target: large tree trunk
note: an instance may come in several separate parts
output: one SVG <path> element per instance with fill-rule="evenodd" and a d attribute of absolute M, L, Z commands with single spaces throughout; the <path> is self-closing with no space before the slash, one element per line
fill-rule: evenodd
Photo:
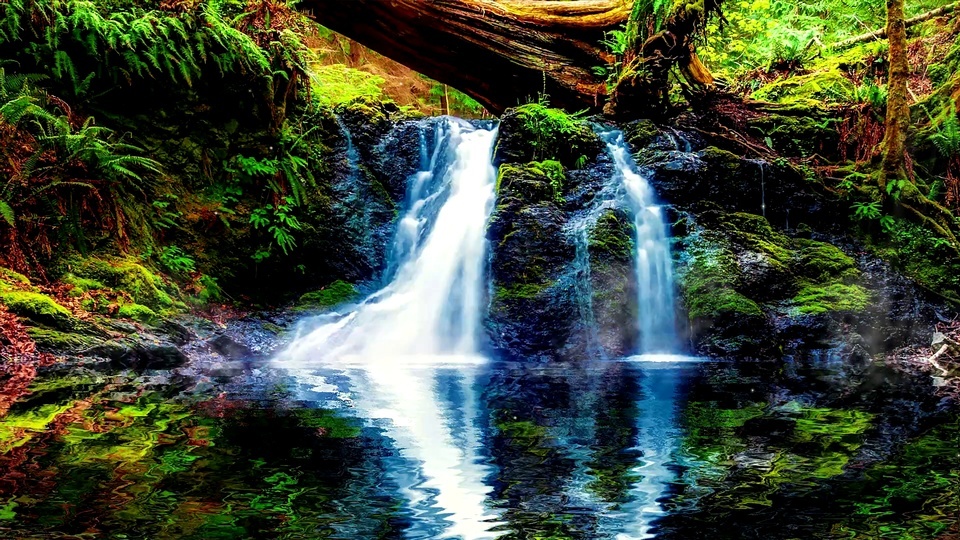
<path fill-rule="evenodd" d="M 605 78 L 594 73 L 594 67 L 611 65 L 616 58 L 600 44 L 607 32 L 623 29 L 630 16 L 634 0 L 306 0 L 300 5 L 312 12 L 318 22 L 426 75 L 463 91 L 495 113 L 546 94 L 553 105 L 573 110 L 585 109 L 596 112 L 602 109 L 608 96 Z M 695 66 L 702 74 L 702 65 L 691 60 L 692 50 L 686 37 L 671 38 L 654 47 L 658 57 L 676 61 L 675 44 L 687 51 L 678 63 Z M 702 0 L 710 4 L 718 4 L 720 0 Z"/>
<path fill-rule="evenodd" d="M 887 33 L 889 40 L 889 64 L 888 97 L 885 125 L 885 136 L 881 147 L 883 162 L 879 181 L 881 189 L 885 191 L 890 180 L 906 179 L 906 157 L 905 142 L 910 119 L 908 95 L 908 86 L 909 68 L 904 10 L 904 0 L 887 0 Z"/>

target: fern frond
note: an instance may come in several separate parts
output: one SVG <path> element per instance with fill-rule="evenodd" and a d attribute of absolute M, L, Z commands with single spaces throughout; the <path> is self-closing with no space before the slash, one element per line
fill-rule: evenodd
<path fill-rule="evenodd" d="M 13 209 L 7 201 L 0 200 L 0 215 L 7 223 L 11 227 L 15 226 L 15 214 Z"/>

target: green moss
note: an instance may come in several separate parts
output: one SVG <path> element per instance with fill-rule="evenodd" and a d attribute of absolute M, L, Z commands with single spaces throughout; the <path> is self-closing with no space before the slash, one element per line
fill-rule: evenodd
<path fill-rule="evenodd" d="M 118 317 L 131 319 L 146 324 L 156 324 L 161 319 L 155 311 L 145 305 L 135 304 L 125 304 L 119 307 L 118 314 L 117 312 Z"/>
<path fill-rule="evenodd" d="M 633 259 L 634 247 L 634 223 L 621 213 L 614 210 L 610 210 L 601 215 L 594 226 L 590 231 L 589 238 L 589 248 L 591 255 L 608 255 L 617 260 L 628 261 Z"/>
<path fill-rule="evenodd" d="M 806 284 L 792 300 L 793 305 L 798 312 L 804 314 L 820 314 L 832 311 L 861 311 L 866 308 L 870 301 L 870 294 L 862 287 L 858 285 L 849 285 L 839 282 L 824 284 Z"/>
<path fill-rule="evenodd" d="M 74 265 L 73 272 L 77 277 L 97 282 L 119 291 L 128 293 L 135 302 L 149 307 L 154 310 L 162 310 L 183 307 L 181 303 L 175 302 L 168 290 L 176 290 L 171 286 L 167 285 L 162 278 L 137 262 L 131 260 L 121 259 L 110 260 L 95 258 L 88 258 Z"/>
<path fill-rule="evenodd" d="M 731 239 L 735 242 L 754 251 L 762 253 L 768 257 L 771 264 L 778 265 L 782 267 L 789 265 L 793 257 L 790 239 L 781 233 L 774 231 L 765 217 L 758 215 L 746 213 L 732 213 L 721 216 L 720 221 Z"/>
<path fill-rule="evenodd" d="M 57 331 L 45 328 L 29 327 L 27 332 L 41 350 L 52 351 L 75 354 L 90 349 L 101 341 L 92 337 L 74 333 Z"/>
<path fill-rule="evenodd" d="M 519 200 L 524 203 L 530 203 L 562 200 L 562 188 L 564 177 L 563 166 L 558 162 L 549 160 L 542 162 L 533 162 L 526 164 L 504 164 L 500 166 L 496 187 L 497 191 L 503 199 L 503 205 L 513 199 Z"/>
<path fill-rule="evenodd" d="M 383 107 L 383 101 L 374 96 L 360 96 L 337 108 L 338 113 L 342 115 L 347 114 L 361 116 L 370 124 L 377 124 L 388 120 L 388 117 Z"/>
<path fill-rule="evenodd" d="M 297 304 L 297 308 L 308 309 L 327 308 L 348 302 L 356 298 L 359 294 L 354 285 L 340 280 L 339 280 L 318 291 L 307 293 L 301 296 Z"/>
<path fill-rule="evenodd" d="M 626 140 L 634 150 L 639 150 L 648 147 L 658 136 L 660 132 L 659 128 L 650 120 L 639 120 L 628 125 L 625 130 L 624 134 Z"/>
<path fill-rule="evenodd" d="M 739 268 L 732 252 L 728 249 L 709 239 L 704 239 L 702 243 L 691 250 L 692 260 L 679 269 L 678 275 L 681 290 L 690 317 L 694 319 L 699 318 L 715 318 L 727 313 L 736 313 L 748 315 L 763 315 L 762 311 L 756 302 L 737 292 L 735 288 L 739 281 Z"/>
<path fill-rule="evenodd" d="M 828 280 L 834 278 L 853 278 L 861 274 L 856 270 L 854 260 L 833 245 L 816 241 L 799 239 L 794 241 L 799 247 L 797 254 L 799 271 L 807 278 L 819 281 Z"/>
<path fill-rule="evenodd" d="M 84 293 L 96 290 L 102 290 L 108 288 L 98 280 L 79 277 L 72 273 L 68 273 L 60 278 L 60 281 L 68 285 L 74 286 L 70 292 L 71 296 L 79 296 Z"/>
<path fill-rule="evenodd" d="M 509 300 L 530 299 L 535 298 L 552 285 L 551 283 L 524 283 L 506 287 L 497 287 L 495 291 L 494 295 L 497 300 Z"/>
<path fill-rule="evenodd" d="M 835 68 L 810 74 L 779 79 L 763 86 L 753 93 L 752 97 L 757 100 L 788 103 L 849 102 L 856 94 L 856 88 L 839 68 Z"/>
<path fill-rule="evenodd" d="M 64 307 L 48 296 L 39 293 L 19 291 L 7 291 L 0 294 L 0 302 L 7 306 L 10 311 L 17 315 L 38 323 L 61 329 L 71 329 L 77 326 L 77 319 Z"/>
<path fill-rule="evenodd" d="M 0 267 L 0 280 L 6 281 L 23 285 L 30 286 L 31 284 L 30 280 L 24 275 L 9 269 Z"/>

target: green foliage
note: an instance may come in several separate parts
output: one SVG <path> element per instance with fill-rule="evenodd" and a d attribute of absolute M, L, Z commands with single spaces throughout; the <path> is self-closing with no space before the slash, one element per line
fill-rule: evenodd
<path fill-rule="evenodd" d="M 943 157 L 948 158 L 960 155 L 960 119 L 958 119 L 956 114 L 951 114 L 941 123 L 937 126 L 935 126 L 935 130 L 929 138 Z"/>
<path fill-rule="evenodd" d="M 132 4 L 113 4 L 88 0 L 47 0 L 39 3 L 18 1 L 6 4 L 7 25 L 0 31 L 0 44 L 19 44 L 25 48 L 20 60 L 39 67 L 49 66 L 52 77 L 70 82 L 71 97 L 84 98 L 94 85 L 94 79 L 113 84 L 132 83 L 136 80 L 160 80 L 190 86 L 211 67 L 222 73 L 245 73 L 260 77 L 273 75 L 276 68 L 305 68 L 305 63 L 312 55 L 296 36 L 284 29 L 274 30 L 273 39 L 265 48 L 258 45 L 256 31 L 250 28 L 250 35 L 237 27 L 248 18 L 243 16 L 244 4 L 235 0 L 208 0 L 179 14 Z M 90 73 L 81 79 L 79 73 Z"/>
<path fill-rule="evenodd" d="M 297 245 L 292 231 L 300 230 L 302 227 L 298 219 L 293 214 L 295 204 L 292 197 L 285 197 L 282 203 L 275 205 L 270 205 L 256 209 L 251 213 L 250 222 L 255 229 L 266 229 L 272 236 L 274 244 L 281 249 L 285 256 Z M 254 255 L 254 259 L 260 262 L 271 256 L 270 248 L 259 251 Z"/>
<path fill-rule="evenodd" d="M 870 220 L 877 219 L 881 216 L 880 203 L 877 201 L 872 201 L 870 202 L 856 202 L 851 207 L 854 211 L 854 219 L 861 220 Z"/>
<path fill-rule="evenodd" d="M 318 104 L 330 107 L 349 102 L 358 97 L 379 98 L 384 94 L 382 86 L 385 82 L 383 78 L 359 69 L 354 69 L 342 64 L 334 64 L 326 66 L 316 66 L 311 70 L 310 77 L 313 96 Z"/>
<path fill-rule="evenodd" d="M 194 259 L 177 246 L 167 246 L 162 249 L 158 255 L 159 262 L 164 269 L 175 274 L 186 274 L 194 272 L 196 268 L 196 263 Z"/>
<path fill-rule="evenodd" d="M 886 85 L 877 85 L 874 81 L 867 79 L 856 90 L 856 97 L 858 102 L 869 104 L 875 111 L 885 111 L 887 104 L 888 90 Z"/>
<path fill-rule="evenodd" d="M 15 225 L 15 213 L 12 207 L 7 202 L 0 200 L 0 217 L 2 217 L 7 224 L 11 227 Z"/>
<path fill-rule="evenodd" d="M 546 160 L 541 162 L 531 162 L 528 167 L 532 170 L 544 175 L 547 179 L 553 192 L 553 197 L 555 201 L 563 203 L 563 184 L 565 180 L 565 171 L 563 166 L 559 161 L 553 160 Z"/>
<path fill-rule="evenodd" d="M 705 28 L 707 43 L 697 51 L 708 66 L 721 75 L 734 76 L 757 70 L 776 70 L 795 71 L 814 61 L 818 56 L 829 52 L 832 45 L 847 38 L 885 26 L 887 13 L 883 2 L 836 0 L 812 0 L 801 2 L 789 0 L 741 0 L 723 3 L 724 19 L 710 21 Z M 913 16 L 937 7 L 949 4 L 952 0 L 919 0 L 907 3 L 907 17 Z M 853 51 L 859 61 L 870 54 L 882 55 L 877 45 L 870 44 L 863 46 L 871 52 Z"/>
<path fill-rule="evenodd" d="M 523 127 L 525 131 L 532 134 L 535 139 L 528 143 L 534 147 L 534 161 L 558 159 L 558 149 L 561 143 L 567 142 L 581 131 L 585 126 L 579 118 L 584 112 L 570 114 L 560 109 L 547 107 L 546 101 L 522 105 L 516 108 L 519 119 L 523 122 Z"/>

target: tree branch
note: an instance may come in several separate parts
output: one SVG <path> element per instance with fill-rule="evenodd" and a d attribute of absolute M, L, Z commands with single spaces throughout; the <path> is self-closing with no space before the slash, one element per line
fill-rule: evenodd
<path fill-rule="evenodd" d="M 887 35 L 886 27 L 878 30 L 859 35 L 839 42 L 833 45 L 835 50 L 842 50 L 866 41 L 885 39 Z M 960 7 L 960 3 L 935 9 L 928 12 L 909 19 L 905 21 L 905 27 L 908 28 L 933 18 L 952 13 Z"/>

